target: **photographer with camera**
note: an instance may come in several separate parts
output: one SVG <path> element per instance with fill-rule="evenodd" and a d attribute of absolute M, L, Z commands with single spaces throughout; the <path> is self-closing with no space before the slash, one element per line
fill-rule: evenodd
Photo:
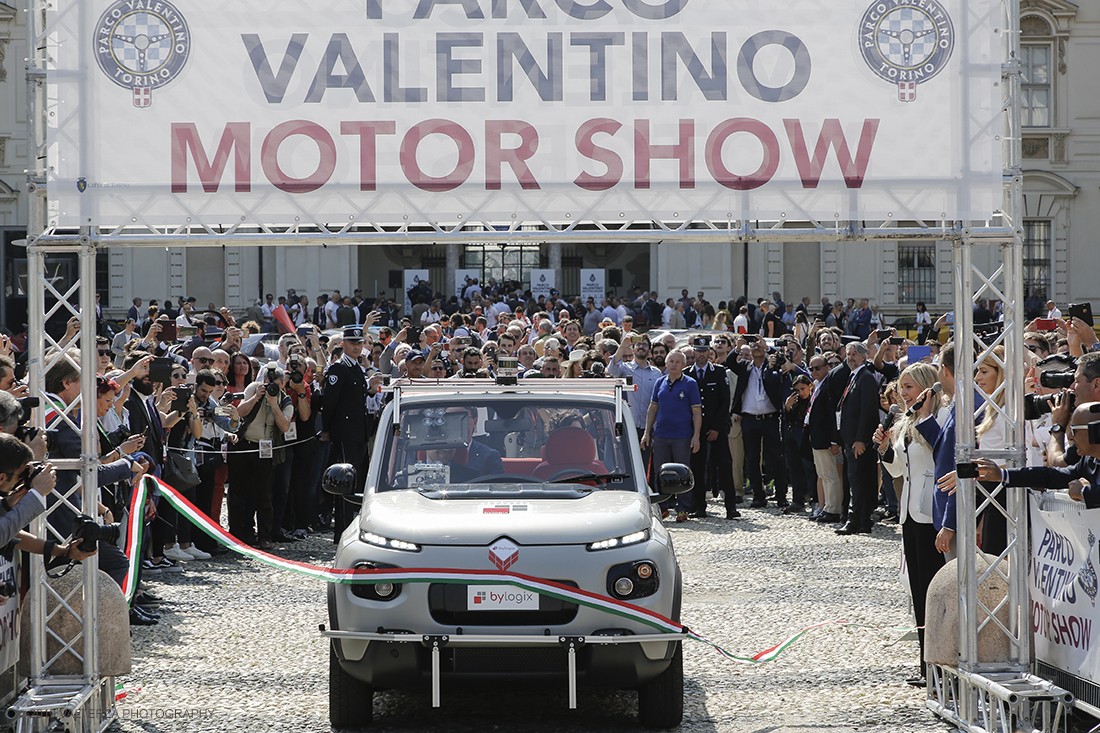
<path fill-rule="evenodd" d="M 1023 487 L 1041 489 L 1068 489 L 1072 499 L 1085 503 L 1087 509 L 1100 507 L 1100 422 L 1094 419 L 1100 411 L 1100 402 L 1083 402 L 1073 410 L 1066 434 L 1066 440 L 1073 448 L 1079 459 L 1074 464 L 1064 467 L 1030 467 L 1010 469 L 1003 468 L 988 459 L 976 460 L 979 480 L 1002 483 L 1007 487 Z"/>
<path fill-rule="evenodd" d="M 222 373 L 211 369 L 201 369 L 194 375 L 195 381 L 193 398 L 201 428 L 200 435 L 193 438 L 191 458 L 198 478 L 197 484 L 182 494 L 194 493 L 194 505 L 216 523 L 220 520 L 221 497 L 215 502 L 219 484 L 219 472 L 224 473 L 223 444 L 229 441 L 228 432 L 239 426 L 240 420 L 232 403 L 220 404 L 219 400 L 225 391 L 226 379 Z M 182 562 L 196 559 L 205 560 L 216 554 L 228 552 L 203 532 L 195 532 L 188 522 L 177 522 L 180 546 L 165 554 Z M 224 487 L 224 476 L 220 484 Z"/>
<path fill-rule="evenodd" d="M 308 478 L 316 450 L 316 442 L 310 438 L 316 435 L 314 395 L 312 388 L 312 367 L 305 357 L 300 346 L 292 348 L 287 358 L 287 392 L 293 405 L 293 419 L 289 428 L 284 434 L 283 460 L 275 469 L 273 485 L 273 539 L 278 542 L 293 542 L 306 537 L 305 528 L 308 524 L 310 497 Z M 287 518 L 295 525 L 288 527 Z"/>
<path fill-rule="evenodd" d="M 16 423 L 11 415 L 10 406 L 0 396 L 0 428 L 4 429 L 0 437 L 0 494 L 3 498 L 0 502 L 0 545 L 5 545 L 12 540 L 38 516 L 46 509 L 47 497 L 56 487 L 56 471 L 52 464 L 34 461 L 31 448 L 10 433 Z"/>
<path fill-rule="evenodd" d="M 1027 422 L 1028 431 L 1025 435 L 1027 447 L 1027 466 L 1046 465 L 1053 421 L 1052 411 L 1056 400 L 1062 392 L 1062 388 L 1072 384 L 1076 360 L 1066 354 L 1056 354 L 1040 360 L 1032 367 L 1025 382 L 1026 390 L 1024 397 L 1024 418 Z"/>
<path fill-rule="evenodd" d="M 1100 401 L 1100 352 L 1085 354 L 1078 359 L 1070 382 L 1068 370 L 1041 375 L 1041 384 L 1054 388 L 1062 388 L 1061 394 L 1055 397 L 1051 416 L 1052 420 L 1049 443 L 1047 449 L 1047 464 L 1053 467 L 1064 467 L 1076 463 L 1079 458 L 1078 450 L 1065 444 L 1065 434 L 1074 406 L 1091 402 Z"/>
<path fill-rule="evenodd" d="M 50 464 L 34 464 L 29 447 L 9 434 L 0 434 L 0 498 L 0 508 L 4 512 L 0 516 L 0 539 L 3 545 L 14 543 L 14 548 L 37 554 L 42 554 L 47 564 L 56 563 L 60 560 L 81 561 L 95 554 L 98 549 L 93 543 L 86 552 L 82 536 L 75 537 L 64 543 L 38 538 L 23 529 L 30 521 L 45 510 L 46 496 L 51 496 L 56 480 L 56 472 Z"/>
<path fill-rule="evenodd" d="M 284 391 L 286 373 L 274 362 L 269 362 L 260 372 L 259 379 L 248 386 L 238 407 L 238 413 L 243 421 L 237 432 L 240 438 L 228 455 L 229 463 L 229 489 L 228 506 L 230 533 L 242 541 L 251 544 L 262 550 L 272 550 L 273 528 L 272 492 L 275 462 L 282 459 L 280 446 L 283 441 L 283 435 L 290 427 L 294 409 L 291 399 Z"/>

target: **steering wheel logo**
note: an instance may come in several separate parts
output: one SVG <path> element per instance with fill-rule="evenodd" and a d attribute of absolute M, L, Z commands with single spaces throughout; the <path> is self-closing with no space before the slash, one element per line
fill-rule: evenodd
<path fill-rule="evenodd" d="M 97 23 L 94 42 L 97 61 L 101 69 L 113 83 L 132 91 L 134 107 L 144 108 L 151 106 L 153 90 L 168 84 L 181 73 L 190 53 L 191 35 L 185 19 L 175 6 L 165 0 L 150 2 L 119 0 L 104 11 Z"/>
<path fill-rule="evenodd" d="M 899 100 L 905 102 L 915 101 L 917 85 L 928 81 L 941 71 L 951 56 L 954 43 L 954 29 L 948 13 L 937 0 L 927 0 L 920 4 L 902 4 L 894 0 L 881 0 L 871 5 L 861 18 L 858 35 L 861 54 L 872 71 L 882 79 L 898 86 Z"/>

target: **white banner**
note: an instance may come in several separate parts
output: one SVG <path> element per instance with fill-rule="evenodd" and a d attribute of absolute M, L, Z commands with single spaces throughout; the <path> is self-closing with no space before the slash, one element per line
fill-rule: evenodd
<path fill-rule="evenodd" d="M 461 302 L 465 288 L 469 285 L 476 279 L 480 280 L 481 271 L 477 269 L 457 269 L 455 272 L 455 294 Z"/>
<path fill-rule="evenodd" d="M 429 271 L 425 269 L 406 269 L 404 272 L 404 297 L 405 307 L 403 315 L 411 318 L 413 303 L 410 297 L 410 292 L 419 285 L 420 281 L 427 281 L 429 278 Z"/>
<path fill-rule="evenodd" d="M 556 272 L 552 269 L 532 269 L 530 272 L 530 289 L 533 297 L 536 301 L 541 296 L 549 299 L 551 290 L 556 288 Z"/>
<path fill-rule="evenodd" d="M 587 301 L 588 298 L 592 298 L 595 302 L 598 311 L 602 306 L 602 300 L 606 297 L 605 284 L 605 269 L 580 269 L 580 294 L 583 301 Z"/>
<path fill-rule="evenodd" d="M 1085 510 L 1082 505 L 1065 499 L 1054 499 L 1031 492 L 1030 503 L 1031 533 L 1030 592 L 1029 619 L 1034 635 L 1035 658 L 1060 669 L 1096 683 L 1100 683 L 1100 655 L 1097 651 L 1100 632 L 1100 612 L 1097 608 L 1099 558 L 1097 554 L 1095 533 L 1100 529 L 1100 509 Z"/>
<path fill-rule="evenodd" d="M 20 645 L 19 604 L 18 591 L 7 597 L 0 605 L 0 671 L 7 670 L 16 663 L 19 657 L 19 649 Z M 0 555 L 0 586 L 19 587 L 20 581 L 17 562 Z"/>
<path fill-rule="evenodd" d="M 843 0 L 823 5 L 794 0 L 556 0 L 332 0 L 321 7 L 309 1 L 58 0 L 48 9 L 48 146 L 49 222 L 58 225 L 293 223 L 357 224 L 472 223 L 498 227 L 525 222 L 735 220 L 987 219 L 1001 203 L 1000 3 L 987 0 Z"/>

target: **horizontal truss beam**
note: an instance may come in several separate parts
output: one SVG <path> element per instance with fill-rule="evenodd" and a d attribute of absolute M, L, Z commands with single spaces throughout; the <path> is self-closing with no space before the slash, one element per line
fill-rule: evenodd
<path fill-rule="evenodd" d="M 846 224 L 836 227 L 760 227 L 720 228 L 716 226 L 664 228 L 608 228 L 601 226 L 559 228 L 549 227 L 498 230 L 470 229 L 464 225 L 452 228 L 408 228 L 356 230 L 328 230 L 315 227 L 265 228 L 261 231 L 233 229 L 225 231 L 158 231 L 144 228 L 86 235 L 50 232 L 28 240 L 28 244 L 50 251 L 75 251 L 82 247 L 180 247 L 364 245 L 426 245 L 444 243 L 472 244 L 504 240 L 518 244 L 550 241 L 579 243 L 604 242 L 644 243 L 659 241 L 665 243 L 746 242 L 843 242 L 911 240 L 958 241 L 987 244 L 1012 241 L 1020 233 L 1005 227 L 867 227 Z"/>

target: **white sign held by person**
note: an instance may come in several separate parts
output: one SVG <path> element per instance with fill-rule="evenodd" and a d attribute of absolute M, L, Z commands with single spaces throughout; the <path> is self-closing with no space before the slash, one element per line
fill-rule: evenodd
<path fill-rule="evenodd" d="M 409 317 L 412 315 L 412 308 L 414 304 L 410 297 L 410 292 L 415 288 L 423 281 L 429 281 L 429 271 L 425 269 L 406 269 L 404 272 L 404 295 L 405 309 L 403 315 Z"/>
<path fill-rule="evenodd" d="M 1100 683 L 1100 611 L 1097 607 L 1099 557 L 1096 534 L 1100 529 L 1100 509 L 1085 509 L 1083 505 L 1052 494 L 1048 495 L 1030 491 L 1031 545 L 1029 622 L 1034 635 L 1035 658 L 1052 666 L 1096 683 Z"/>
<path fill-rule="evenodd" d="M 455 269 L 455 294 L 461 302 L 467 286 L 474 284 L 474 280 L 478 280 L 479 286 L 481 273 L 478 269 Z"/>
<path fill-rule="evenodd" d="M 605 287 L 605 269 L 580 269 L 580 293 L 582 300 L 587 301 L 588 298 L 593 298 L 598 310 L 601 307 L 602 301 L 606 296 Z"/>
<path fill-rule="evenodd" d="M 532 295 L 536 300 L 541 296 L 549 300 L 551 290 L 556 288 L 556 272 L 552 269 L 532 269 L 530 272 L 530 287 Z"/>
<path fill-rule="evenodd" d="M 220 226 L 232 221 L 288 225 L 318 222 L 363 225 L 485 225 L 492 228 L 596 219 L 600 222 L 913 219 L 986 220 L 1002 204 L 1001 3 L 990 0 L 840 0 L 823 5 L 791 0 L 400 0 L 333 0 L 322 7 L 310 0 L 189 0 L 56 0 L 46 10 L 47 147 L 50 225 Z"/>

